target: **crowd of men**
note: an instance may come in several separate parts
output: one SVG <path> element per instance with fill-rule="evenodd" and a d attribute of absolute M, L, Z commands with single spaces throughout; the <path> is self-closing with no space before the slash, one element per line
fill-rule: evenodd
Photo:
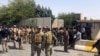
<path fill-rule="evenodd" d="M 15 25 L 13 27 L 7 28 L 6 26 L 2 26 L 1 24 L 0 29 L 0 42 L 2 45 L 3 50 L 4 54 L 6 52 L 8 52 L 8 47 L 7 43 L 10 41 L 13 42 L 13 47 L 16 48 L 23 49 L 24 45 L 23 47 L 23 43 L 27 43 L 31 44 L 31 56 L 34 56 L 37 51 L 37 56 L 40 56 L 42 50 L 45 51 L 45 55 L 47 56 L 51 56 L 52 54 L 52 47 L 55 46 L 64 46 L 64 51 L 67 52 L 68 52 L 68 50 L 69 48 L 74 49 L 75 49 L 75 43 L 81 39 L 81 32 L 76 28 L 70 28 L 72 29 L 62 27 L 60 28 L 54 28 L 52 29 L 48 26 L 43 27 L 39 26 L 35 27 L 28 27 L 30 26 L 25 27 L 19 26 L 19 27 Z M 20 44 L 19 45 L 19 47 L 16 47 L 16 43 Z"/>

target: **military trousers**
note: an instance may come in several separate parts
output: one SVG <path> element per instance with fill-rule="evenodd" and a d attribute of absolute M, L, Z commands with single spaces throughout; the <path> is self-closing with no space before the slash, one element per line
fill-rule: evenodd
<path fill-rule="evenodd" d="M 27 34 L 25 38 L 25 41 L 28 43 L 32 42 L 31 41 L 31 34 Z"/>
<path fill-rule="evenodd" d="M 22 38 L 24 37 L 19 37 L 17 40 L 19 45 L 19 49 L 23 49 L 23 39 Z"/>
<path fill-rule="evenodd" d="M 68 52 L 68 41 L 64 41 L 64 51 L 67 52 Z"/>
<path fill-rule="evenodd" d="M 50 44 L 46 44 L 45 49 L 45 55 L 47 56 L 51 56 L 52 54 L 52 45 Z"/>
<path fill-rule="evenodd" d="M 7 40 L 7 36 L 6 38 L 2 38 L 2 42 L 1 42 L 3 50 L 3 52 L 7 52 L 8 50 Z"/>
<path fill-rule="evenodd" d="M 36 51 L 37 52 L 37 56 L 40 56 L 41 52 L 41 44 L 33 43 L 31 43 L 31 56 L 35 56 Z"/>

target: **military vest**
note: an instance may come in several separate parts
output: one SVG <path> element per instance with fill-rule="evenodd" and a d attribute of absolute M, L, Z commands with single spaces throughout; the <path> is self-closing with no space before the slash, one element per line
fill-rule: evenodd
<path fill-rule="evenodd" d="M 19 29 L 18 30 L 18 35 L 23 36 L 24 36 L 24 34 L 23 30 Z"/>
<path fill-rule="evenodd" d="M 28 28 L 26 30 L 27 35 L 29 35 L 29 34 L 31 30 L 32 29 Z"/>
<path fill-rule="evenodd" d="M 12 31 L 12 35 L 15 37 L 17 37 L 18 33 L 18 29 L 17 28 L 13 28 Z"/>
<path fill-rule="evenodd" d="M 35 36 L 34 42 L 37 43 L 41 43 L 42 41 L 43 32 L 38 32 L 40 33 L 36 33 Z"/>

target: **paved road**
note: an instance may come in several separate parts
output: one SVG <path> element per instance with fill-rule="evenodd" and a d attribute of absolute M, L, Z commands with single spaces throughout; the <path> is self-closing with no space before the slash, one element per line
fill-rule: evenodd
<path fill-rule="evenodd" d="M 12 48 L 13 44 L 11 43 L 9 43 L 9 52 L 7 53 L 2 53 L 2 49 L 0 44 L 0 56 L 30 56 L 31 53 L 30 50 L 31 49 L 29 44 L 25 44 L 24 46 L 24 50 L 14 49 Z M 53 48 L 53 52 L 52 56 L 94 56 L 94 53 L 85 52 L 83 51 L 73 50 L 69 50 L 69 53 L 67 53 L 63 52 L 63 47 L 62 46 L 58 46 Z M 42 52 L 41 56 L 45 56 L 44 52 L 42 50 Z"/>

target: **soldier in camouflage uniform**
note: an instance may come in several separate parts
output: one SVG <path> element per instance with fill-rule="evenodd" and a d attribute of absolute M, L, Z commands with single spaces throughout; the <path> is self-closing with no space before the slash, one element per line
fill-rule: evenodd
<path fill-rule="evenodd" d="M 45 30 L 46 34 L 45 32 L 46 37 L 45 40 L 46 38 L 45 42 L 46 40 L 45 45 L 45 55 L 47 56 L 51 56 L 52 54 L 52 43 L 54 38 L 57 42 L 57 39 L 50 30 L 50 28 L 48 26 Z"/>
<path fill-rule="evenodd" d="M 18 39 L 17 40 L 19 45 L 19 49 L 23 49 L 23 45 L 21 44 L 23 44 L 23 40 L 24 34 L 23 27 L 20 27 L 18 30 Z"/>
<path fill-rule="evenodd" d="M 33 36 L 31 38 L 32 43 L 31 44 L 31 56 L 35 56 L 36 51 L 37 52 L 37 56 L 40 56 L 41 52 L 41 46 L 42 40 L 43 32 L 41 32 L 41 27 L 39 25 L 37 28 L 37 31 L 33 33 Z"/>
<path fill-rule="evenodd" d="M 16 48 L 16 43 L 18 31 L 18 29 L 15 24 L 12 29 L 12 41 L 13 39 L 14 48 Z"/>
<path fill-rule="evenodd" d="M 25 39 L 26 37 L 26 42 L 29 43 L 30 41 L 30 31 L 31 31 L 30 27 L 27 27 L 26 30 L 26 35 Z"/>

